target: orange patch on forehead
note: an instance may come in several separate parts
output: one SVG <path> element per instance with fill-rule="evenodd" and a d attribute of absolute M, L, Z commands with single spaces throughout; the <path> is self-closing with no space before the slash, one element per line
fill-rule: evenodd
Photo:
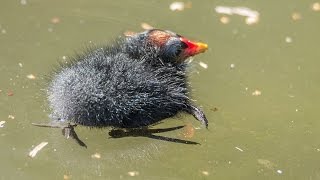
<path fill-rule="evenodd" d="M 164 45 L 172 35 L 166 32 L 157 30 L 153 30 L 155 31 L 151 31 L 148 36 L 148 39 L 152 44 L 160 47 Z"/>

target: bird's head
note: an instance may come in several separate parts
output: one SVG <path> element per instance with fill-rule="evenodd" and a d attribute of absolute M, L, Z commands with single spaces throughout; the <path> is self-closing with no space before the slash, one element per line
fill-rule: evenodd
<path fill-rule="evenodd" d="M 136 56 L 137 58 L 146 57 L 155 57 L 160 58 L 162 62 L 167 63 L 181 63 L 188 58 L 197 54 L 205 52 L 208 48 L 208 45 L 203 43 L 191 41 L 184 37 L 173 32 L 165 30 L 153 29 L 140 33 L 133 35 L 135 36 L 128 37 L 128 41 L 130 45 L 128 46 Z"/>

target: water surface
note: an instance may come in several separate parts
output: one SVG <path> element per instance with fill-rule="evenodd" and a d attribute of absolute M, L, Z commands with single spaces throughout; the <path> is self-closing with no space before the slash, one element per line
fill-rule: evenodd
<path fill-rule="evenodd" d="M 319 77 L 320 53 L 319 48 L 320 12 L 312 10 L 311 6 L 315 1 L 204 1 L 191 1 L 191 7 L 179 12 L 170 11 L 169 6 L 173 1 L 92 1 L 60 0 L 53 1 L 25 0 L 20 1 L 2 0 L 0 9 L 0 121 L 6 121 L 4 127 L 0 128 L 0 179 L 179 179 L 320 179 L 319 163 L 320 159 L 320 123 L 318 116 L 320 81 Z M 79 147 L 75 142 L 63 138 L 59 129 L 38 128 L 31 125 L 32 122 L 49 122 L 45 93 L 46 83 L 43 77 L 51 73 L 57 62 L 67 59 L 91 44 L 105 44 L 127 31 L 142 31 L 140 25 L 143 21 L 157 28 L 172 30 L 188 37 L 208 43 L 210 48 L 206 53 L 195 57 L 191 65 L 190 80 L 193 88 L 192 97 L 203 108 L 209 120 L 209 131 L 204 128 L 191 116 L 183 114 L 176 118 L 168 119 L 154 128 L 167 128 L 187 124 L 186 128 L 158 134 L 162 136 L 197 142 L 201 145 L 176 143 L 142 137 L 129 137 L 113 139 L 108 135 L 108 130 L 89 129 L 81 127 L 76 128 L 79 136 L 89 145 L 87 149 Z M 244 6 L 260 12 L 258 24 L 247 25 L 242 17 L 235 15 L 228 17 L 230 21 L 227 25 L 220 22 L 222 15 L 215 12 L 214 8 L 219 5 L 228 6 Z M 33 159 L 28 156 L 29 151 L 36 145 L 44 141 L 49 143 Z M 185 137 L 185 132 L 194 129 L 194 135 Z M 200 66 L 199 62 L 207 64 L 207 69 Z M 26 78 L 30 74 L 34 75 L 35 79 Z"/>

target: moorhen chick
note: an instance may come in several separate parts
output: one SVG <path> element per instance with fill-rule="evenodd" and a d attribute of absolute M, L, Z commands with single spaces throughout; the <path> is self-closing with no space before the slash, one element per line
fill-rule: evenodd
<path fill-rule="evenodd" d="M 189 40 L 184 37 L 170 31 L 155 29 L 118 39 L 113 45 L 93 49 L 79 55 L 66 65 L 62 65 L 53 75 L 49 86 L 47 92 L 49 104 L 52 111 L 51 117 L 58 122 L 70 122 L 75 125 L 80 125 L 92 127 L 138 128 L 152 125 L 166 118 L 174 116 L 179 112 L 186 112 L 192 115 L 208 128 L 208 122 L 203 111 L 194 105 L 189 97 L 189 87 L 186 73 L 187 63 L 184 61 L 189 57 L 201 53 L 207 50 L 208 46 L 204 43 L 194 42 Z M 72 126 L 69 124 L 66 128 Z"/>

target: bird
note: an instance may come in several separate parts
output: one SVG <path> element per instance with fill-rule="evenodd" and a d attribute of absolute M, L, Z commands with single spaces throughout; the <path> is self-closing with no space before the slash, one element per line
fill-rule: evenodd
<path fill-rule="evenodd" d="M 190 57 L 204 52 L 208 49 L 208 45 L 204 43 L 192 41 L 174 32 L 168 30 L 154 29 L 150 29 L 133 35 L 121 37 L 117 39 L 110 45 L 106 45 L 99 47 L 90 48 L 84 52 L 76 55 L 72 60 L 66 64 L 61 65 L 52 73 L 46 93 L 51 113 L 50 118 L 57 122 L 69 122 L 69 126 L 63 128 L 70 128 L 70 124 L 84 126 L 92 128 L 102 128 L 106 127 L 121 128 L 136 128 L 147 127 L 158 123 L 168 118 L 176 116 L 179 112 L 184 112 L 192 115 L 206 127 L 208 127 L 208 121 L 203 111 L 194 104 L 190 97 L 190 87 L 187 74 L 188 63 L 186 60 Z"/>

